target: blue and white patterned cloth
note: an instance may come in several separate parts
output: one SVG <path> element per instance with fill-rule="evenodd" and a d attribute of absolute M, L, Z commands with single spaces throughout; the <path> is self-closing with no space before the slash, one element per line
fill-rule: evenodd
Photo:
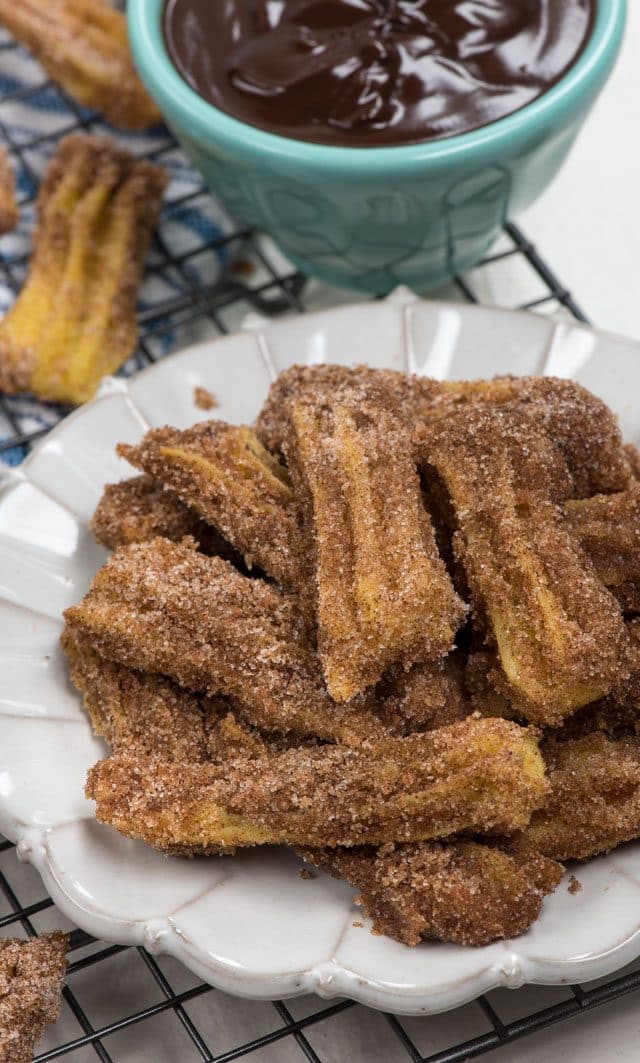
<path fill-rule="evenodd" d="M 168 170 L 171 178 L 159 230 L 162 244 L 172 256 L 181 256 L 182 270 L 168 263 L 159 246 L 150 250 L 148 268 L 140 293 L 140 311 L 144 313 L 170 303 L 192 283 L 198 287 L 215 283 L 225 262 L 226 248 L 211 249 L 211 244 L 234 229 L 226 213 L 203 188 L 202 180 L 162 126 L 140 134 L 123 133 L 105 125 L 91 112 L 77 105 L 51 83 L 38 63 L 0 29 L 0 143 L 8 146 L 17 179 L 20 216 L 18 228 L 0 239 L 0 310 L 3 314 L 10 307 L 26 274 L 35 218 L 34 197 L 40 177 L 60 137 L 81 127 L 112 137 L 137 155 L 150 155 Z M 58 408 L 27 398 L 11 399 L 11 409 L 22 432 L 28 433 L 54 425 L 61 415 Z M 154 356 L 160 356 L 188 338 L 171 327 L 156 336 L 148 336 L 147 343 Z M 0 454 L 0 460 L 16 465 L 24 458 L 24 448 L 17 447 Z M 15 434 L 0 410 L 0 441 Z M 121 370 L 127 374 L 137 368 L 134 358 Z M 197 322 L 188 335 L 189 342 L 198 338 Z"/>

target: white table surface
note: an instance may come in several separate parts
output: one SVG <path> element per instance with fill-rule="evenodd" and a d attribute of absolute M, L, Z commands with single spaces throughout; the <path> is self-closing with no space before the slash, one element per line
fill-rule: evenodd
<path fill-rule="evenodd" d="M 621 59 L 562 174 L 543 198 L 521 218 L 523 227 L 598 326 L 640 337 L 640 0 L 631 0 L 628 32 Z M 636 1061 L 639 1057 L 640 1003 L 637 994 L 481 1057 L 520 1063 L 575 1061 L 592 1063 Z M 306 1034 L 325 1063 L 406 1063 L 407 1058 L 381 1017 L 358 1006 L 336 1019 L 311 1027 Z M 188 1008 L 220 1052 L 271 1029 L 278 1022 L 268 1004 L 253 1004 L 214 994 Z M 82 986 L 82 1003 L 95 1023 L 142 1008 L 155 994 L 145 997 L 134 953 L 125 953 L 111 961 L 108 993 L 104 991 L 106 971 L 101 964 Z M 419 1050 L 426 1055 L 488 1030 L 488 1022 L 475 1003 L 446 1016 L 402 1021 Z M 128 1063 L 178 1063 L 195 1058 L 170 1021 L 163 1036 L 143 1024 L 126 1034 L 108 1040 L 114 1054 Z M 504 1022 L 567 998 L 567 990 L 534 988 L 492 993 L 489 998 Z M 305 1058 L 290 1038 L 247 1056 L 254 1063 L 292 1063 Z M 41 1045 L 41 1049 L 54 1047 L 78 1032 L 68 1013 Z M 11 874 L 22 879 L 21 897 L 32 890 L 34 899 L 43 894 L 31 868 L 17 868 L 12 854 Z M 168 961 L 162 964 L 177 990 L 194 982 L 183 969 Z M 318 1001 L 304 999 L 291 1002 L 291 1010 L 296 1018 L 319 1007 Z M 60 917 L 48 911 L 37 919 L 39 929 L 60 925 Z M 518 301 L 518 277 L 510 277 L 505 284 L 513 303 Z M 482 291 L 484 301 L 504 301 L 504 290 Z M 73 1054 L 74 1063 L 97 1058 L 90 1049 Z"/>

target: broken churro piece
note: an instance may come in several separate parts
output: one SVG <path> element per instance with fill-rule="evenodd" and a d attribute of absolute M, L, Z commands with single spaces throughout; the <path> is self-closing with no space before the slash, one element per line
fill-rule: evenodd
<path fill-rule="evenodd" d="M 427 939 L 477 946 L 524 933 L 539 916 L 544 896 L 554 891 L 564 874 L 561 865 L 536 853 L 510 853 L 485 844 L 453 840 L 449 842 L 390 843 L 377 850 L 371 847 L 304 850 L 299 853 L 304 859 L 335 877 L 344 879 L 362 893 L 356 900 L 373 923 L 373 932 L 386 935 L 412 947 Z"/>
<path fill-rule="evenodd" d="M 101 658 L 87 639 L 66 628 L 62 638 L 62 645 L 68 658 L 72 682 L 84 696 L 84 707 L 97 735 L 106 739 L 114 750 L 134 748 L 147 753 L 156 753 L 166 759 L 198 761 L 208 759 L 208 742 L 203 707 L 197 696 L 180 688 L 163 676 L 140 673 Z"/>
<path fill-rule="evenodd" d="M 300 583 L 301 550 L 300 537 L 292 491 L 286 470 L 261 444 L 251 429 L 213 420 L 198 424 L 185 431 L 169 428 L 151 429 L 138 446 L 120 445 L 117 451 L 131 464 L 154 477 L 220 531 L 243 556 L 249 569 L 254 563 L 284 586 L 294 587 Z"/>
<path fill-rule="evenodd" d="M 328 689 L 335 701 L 346 701 L 375 683 L 387 669 L 400 663 L 405 667 L 446 654 L 465 612 L 436 548 L 434 533 L 422 500 L 418 475 L 413 462 L 410 437 L 403 424 L 367 391 L 339 393 L 325 406 L 298 401 L 290 409 L 291 429 L 284 447 L 295 489 L 303 509 L 306 530 L 313 547 L 311 562 L 314 574 L 319 653 Z"/>
<path fill-rule="evenodd" d="M 0 23 L 22 44 L 34 54 L 51 78 L 80 103 L 100 111 L 112 125 L 138 131 L 161 121 L 161 115 L 138 78 L 129 48 L 126 17 L 106 0 L 0 0 Z"/>
<path fill-rule="evenodd" d="M 348 742 L 361 741 L 388 733 L 374 715 L 360 707 L 335 705 L 325 692 L 314 652 L 307 640 L 306 621 L 300 617 L 296 603 L 262 581 L 249 579 L 218 558 L 205 557 L 186 542 L 178 544 L 158 539 L 120 549 L 99 571 L 85 600 L 65 613 L 71 632 L 85 634 L 100 655 L 137 670 L 165 674 L 184 687 L 199 692 L 232 697 L 248 721 L 264 730 L 295 733 Z"/>
<path fill-rule="evenodd" d="M 66 975 L 66 954 L 69 941 L 67 933 L 51 933 L 27 940 L 6 938 L 0 938 L 0 1060 L 10 1063 L 31 1063 L 36 1045 L 48 1025 L 56 1022 L 60 1013 L 61 997 Z"/>
<path fill-rule="evenodd" d="M 545 800 L 547 785 L 535 733 L 507 721 L 470 719 L 438 731 L 354 748 L 332 746 L 298 749 L 219 766 L 183 763 L 178 766 L 124 752 L 100 762 L 89 773 L 87 795 L 96 801 L 98 818 L 130 837 L 141 838 L 158 849 L 182 847 L 185 852 L 216 846 L 284 843 L 317 847 L 437 838 L 460 831 L 509 832 L 527 824 L 533 810 Z"/>
<path fill-rule="evenodd" d="M 5 148 L 0 147 L 0 235 L 15 228 L 18 220 L 18 209 L 16 200 L 15 181 L 14 173 L 9 160 L 8 154 Z"/>
<path fill-rule="evenodd" d="M 502 670 L 513 692 L 513 702 L 529 720 L 554 726 L 581 706 L 608 693 L 618 681 L 628 643 L 619 605 L 604 587 L 551 499 L 559 489 L 558 457 L 547 438 L 512 411 L 478 406 L 459 410 L 424 432 L 419 442 L 427 477 L 434 472 L 443 480 L 455 510 L 458 526 L 454 546 L 465 570 L 476 614 L 487 619 L 489 639 L 495 640 Z"/>
<path fill-rule="evenodd" d="M 543 747 L 551 791 L 543 807 L 533 815 L 531 822 L 523 833 L 524 843 L 556 860 L 583 859 L 608 851 L 625 842 L 640 836 L 640 736 L 609 737 L 600 731 L 580 738 L 564 740 L 547 739 Z"/>
<path fill-rule="evenodd" d="M 16 303 L 0 324 L 0 389 L 10 393 L 30 391 L 45 399 L 78 404 L 92 397 L 104 375 L 117 369 L 133 353 L 137 338 L 136 299 L 147 247 L 159 211 L 166 180 L 166 171 L 148 162 L 140 161 L 105 138 L 76 134 L 63 139 L 47 170 L 38 195 L 39 224 L 29 274 Z"/>

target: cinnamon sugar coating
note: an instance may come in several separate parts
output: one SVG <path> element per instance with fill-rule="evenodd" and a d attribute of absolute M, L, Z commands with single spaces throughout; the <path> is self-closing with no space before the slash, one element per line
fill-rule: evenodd
<path fill-rule="evenodd" d="M 474 710 L 464 689 L 463 678 L 464 667 L 461 655 L 455 651 L 443 659 L 413 666 L 408 672 L 399 667 L 391 671 L 376 687 L 376 710 L 391 733 L 401 735 L 444 727 L 465 718 Z"/>
<path fill-rule="evenodd" d="M 434 392 L 432 416 L 450 416 L 458 406 L 488 405 L 495 407 L 500 406 L 526 417 L 547 435 L 563 456 L 573 481 L 573 496 L 578 498 L 624 490 L 630 481 L 631 469 L 623 446 L 617 419 L 605 403 L 575 381 L 552 377 L 517 377 L 503 376 L 487 380 L 444 382 L 438 392 Z"/>
<path fill-rule="evenodd" d="M 526 844 L 556 860 L 583 859 L 608 851 L 625 842 L 640 836 L 640 737 L 628 734 L 613 738 L 599 732 L 575 739 L 561 740 L 551 738 L 545 740 L 543 750 L 551 791 L 543 807 L 533 814 L 530 824 L 522 833 Z"/>
<path fill-rule="evenodd" d="M 84 697 L 83 705 L 95 733 L 106 740 L 114 750 L 134 748 L 144 753 L 156 753 L 169 760 L 198 762 L 209 758 L 209 749 L 203 704 L 197 696 L 176 686 L 172 681 L 162 676 L 140 673 L 101 658 L 96 652 L 90 640 L 66 627 L 61 640 L 68 660 L 71 680 Z"/>
<path fill-rule="evenodd" d="M 326 364 L 308 366 L 296 364 L 282 372 L 271 386 L 268 396 L 255 423 L 256 435 L 273 454 L 282 451 L 290 433 L 290 408 L 293 403 L 308 401 L 316 403 L 331 402 L 336 394 L 351 389 L 365 389 L 373 386 L 387 407 L 410 423 L 420 420 L 424 410 L 428 411 L 431 397 L 439 392 L 441 386 L 438 382 L 386 369 L 374 369 L 366 365 L 350 366 Z"/>
<path fill-rule="evenodd" d="M 346 701 L 374 684 L 388 668 L 398 664 L 405 666 L 443 656 L 450 648 L 465 611 L 436 548 L 434 532 L 423 504 L 408 431 L 371 389 L 349 390 L 335 394 L 330 403 L 297 402 L 290 407 L 290 429 L 285 451 L 311 548 L 310 565 L 313 571 L 319 653 L 328 690 L 335 701 Z"/>
<path fill-rule="evenodd" d="M 56 1022 L 60 1013 L 61 997 L 66 975 L 66 955 L 69 939 L 66 933 L 52 933 L 28 940 L 0 938 L 0 1059 L 6 1063 L 30 1063 L 37 1043 L 48 1025 Z"/>
<path fill-rule="evenodd" d="M 510 853 L 485 844 L 454 840 L 444 842 L 390 843 L 378 849 L 370 847 L 305 850 L 300 853 L 306 860 L 335 877 L 344 879 L 361 892 L 356 901 L 373 923 L 373 932 L 386 935 L 409 946 L 415 946 L 423 940 L 437 940 L 467 946 L 482 946 L 496 940 L 515 937 L 525 932 L 539 916 L 544 896 L 554 891 L 564 874 L 560 864 L 533 852 Z"/>
<path fill-rule="evenodd" d="M 323 687 L 319 666 L 296 603 L 262 581 L 249 579 L 218 558 L 205 557 L 186 541 L 178 544 L 158 539 L 120 549 L 99 571 L 85 600 L 65 613 L 70 630 L 86 635 L 100 655 L 137 670 L 164 674 L 189 690 L 232 697 L 248 721 L 266 730 L 295 733 L 354 743 L 386 732 L 374 715 L 358 705 L 335 706 Z"/>
<path fill-rule="evenodd" d="M 618 680 L 627 645 L 625 629 L 619 605 L 600 583 L 592 565 L 564 523 L 558 506 L 551 500 L 559 494 L 563 465 L 547 438 L 515 411 L 485 406 L 471 406 L 453 413 L 422 433 L 419 444 L 425 470 L 434 469 L 447 488 L 459 523 L 454 545 L 468 580 L 475 612 L 485 619 L 505 676 L 524 715 L 536 723 L 556 725 L 578 708 L 607 694 Z"/>
<path fill-rule="evenodd" d="M 626 458 L 629 464 L 632 477 L 635 480 L 640 480 L 640 449 L 636 444 L 628 443 L 623 446 L 623 448 Z"/>
<path fill-rule="evenodd" d="M 617 420 L 606 404 L 576 382 L 554 377 L 496 377 L 490 380 L 442 382 L 389 370 L 377 370 L 367 366 L 330 365 L 294 366 L 282 373 L 271 387 L 268 397 L 256 422 L 256 432 L 267 448 L 277 452 L 282 449 L 290 429 L 288 409 L 293 402 L 304 400 L 328 401 L 341 388 L 374 385 L 384 390 L 388 404 L 403 416 L 407 424 L 418 429 L 438 418 L 455 412 L 457 408 L 478 405 L 504 406 L 529 417 L 559 448 L 571 473 L 575 497 L 625 490 L 630 478 L 632 458 L 628 448 L 623 447 Z"/>
<path fill-rule="evenodd" d="M 626 622 L 626 651 L 618 680 L 606 696 L 583 707 L 563 720 L 562 726 L 553 732 L 558 738 L 577 737 L 599 730 L 614 734 L 624 731 L 640 731 L 640 617 Z M 464 675 L 465 692 L 473 711 L 485 716 L 497 716 L 510 719 L 524 719 L 525 711 L 514 690 L 506 680 L 494 650 L 473 651 L 467 659 Z"/>
<path fill-rule="evenodd" d="M 93 522 L 110 547 L 137 538 L 106 563 L 83 602 L 69 611 L 64 639 L 74 677 L 95 727 L 116 750 L 90 772 L 87 791 L 102 821 L 169 854 L 201 855 L 272 842 L 304 847 L 315 864 L 354 883 L 376 929 L 410 945 L 429 938 L 476 945 L 525 932 L 562 873 L 555 859 L 586 858 L 640 834 L 640 618 L 624 623 L 621 609 L 640 609 L 638 488 L 633 476 L 634 452 L 622 447 L 615 419 L 598 400 L 570 381 L 507 378 L 448 384 L 360 367 L 294 367 L 276 381 L 255 430 L 262 443 L 288 460 L 288 469 L 267 452 L 251 431 L 213 422 L 186 431 L 156 429 L 136 448 L 121 448 L 146 475 L 108 489 Z M 245 576 L 209 553 L 213 524 L 236 543 L 248 560 L 285 588 Z M 541 733 L 519 725 L 526 718 L 555 730 Z"/>
<path fill-rule="evenodd" d="M 465 666 L 464 681 L 465 690 L 472 710 L 484 716 L 495 716 L 510 719 L 517 718 L 519 714 L 511 699 L 513 692 L 505 678 L 499 663 L 495 650 L 477 650 L 470 653 Z"/>
<path fill-rule="evenodd" d="M 134 466 L 151 475 L 220 532 L 243 556 L 248 568 L 255 564 L 284 586 L 295 587 L 300 583 L 301 546 L 296 507 L 286 470 L 262 445 L 250 428 L 229 425 L 221 421 L 211 420 L 182 431 L 168 427 L 150 430 L 138 446 L 120 444 L 118 452 Z"/>
<path fill-rule="evenodd" d="M 631 582 L 613 586 L 609 589 L 618 602 L 623 613 L 628 618 L 632 618 L 637 617 L 640 612 L 640 582 Z"/>
<path fill-rule="evenodd" d="M 566 521 L 593 563 L 600 580 L 609 588 L 625 588 L 625 595 L 630 595 L 629 587 L 640 589 L 640 483 L 633 481 L 624 492 L 576 500 L 569 500 L 565 505 Z"/>
<path fill-rule="evenodd" d="M 548 789 L 535 733 L 503 720 L 468 720 L 437 731 L 357 748 L 330 746 L 291 750 L 252 759 L 243 758 L 221 766 L 182 763 L 178 766 L 133 752 L 122 752 L 99 763 L 88 774 L 87 795 L 96 802 L 96 816 L 126 835 L 142 839 L 160 850 L 178 846 L 195 853 L 214 846 L 280 843 L 318 847 L 435 838 L 463 831 L 508 833 L 528 824 L 532 811 L 543 803 Z"/>
<path fill-rule="evenodd" d="M 203 553 L 224 558 L 246 573 L 244 562 L 241 556 L 214 527 L 203 521 L 195 510 L 181 502 L 177 496 L 147 475 L 141 475 L 106 486 L 89 526 L 97 541 L 107 549 L 115 551 L 118 547 L 162 537 L 178 542 L 187 536 L 192 536 Z"/>
<path fill-rule="evenodd" d="M 107 549 L 114 550 L 121 546 L 144 541 L 160 536 L 175 541 L 179 541 L 190 534 L 197 538 L 201 523 L 199 515 L 150 476 L 141 475 L 106 486 L 89 526 L 96 540 Z"/>

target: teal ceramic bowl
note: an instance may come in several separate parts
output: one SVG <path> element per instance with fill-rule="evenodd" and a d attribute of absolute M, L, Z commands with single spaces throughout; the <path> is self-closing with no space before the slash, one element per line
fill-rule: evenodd
<path fill-rule="evenodd" d="M 232 118 L 205 101 L 185 83 L 172 64 L 164 44 L 162 28 L 164 0 L 128 0 L 129 34 L 139 73 L 179 141 L 204 176 L 211 189 L 238 219 L 269 233 L 283 251 L 301 270 L 331 283 L 377 294 L 403 283 L 419 291 L 439 285 L 449 277 L 478 263 L 506 220 L 530 205 L 545 189 L 557 173 L 614 64 L 624 31 L 626 0 L 597 0 L 597 19 L 588 47 L 559 83 L 528 106 L 482 129 L 429 143 L 381 148 L 353 148 L 324 146 L 273 135 Z"/>

